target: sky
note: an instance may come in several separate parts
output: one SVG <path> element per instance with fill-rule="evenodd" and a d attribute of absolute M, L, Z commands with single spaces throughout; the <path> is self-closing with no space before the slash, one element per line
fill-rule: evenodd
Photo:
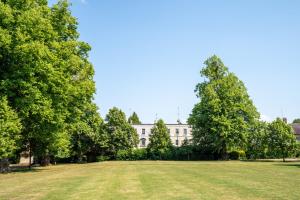
<path fill-rule="evenodd" d="M 162 118 L 168 123 L 175 123 L 179 115 L 182 122 L 186 121 L 195 103 L 199 101 L 196 97 L 194 91 L 196 84 L 203 81 L 200 72 L 204 61 L 214 54 L 219 56 L 231 72 L 235 73 L 245 84 L 249 94 L 264 120 L 269 121 L 279 117 L 287 117 L 289 121 L 300 117 L 300 92 L 299 88 L 300 68 L 300 1 L 294 0 L 254 0 L 250 1 L 234 0 L 87 0 L 72 0 L 71 12 L 79 20 L 78 30 L 80 34 L 80 39 L 90 44 L 92 48 L 89 59 L 94 65 L 97 92 L 95 96 L 95 101 L 99 107 L 101 114 L 104 118 L 109 109 L 115 106 L 121 109 L 128 115 L 135 110 L 143 123 L 152 123 L 156 118 Z M 50 0 L 49 5 L 53 4 L 56 0 Z"/>

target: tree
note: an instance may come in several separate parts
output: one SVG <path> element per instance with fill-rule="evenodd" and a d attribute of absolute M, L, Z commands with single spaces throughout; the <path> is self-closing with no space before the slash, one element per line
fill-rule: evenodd
<path fill-rule="evenodd" d="M 161 159 L 171 150 L 172 146 L 172 144 L 168 130 L 163 120 L 161 119 L 160 119 L 156 122 L 155 122 L 154 126 L 151 130 L 151 134 L 149 138 L 149 142 L 150 141 L 147 147 L 147 151 L 153 156 L 151 157 L 155 157 L 158 156 L 160 160 Z"/>
<path fill-rule="evenodd" d="M 247 149 L 246 153 L 248 158 L 252 159 L 265 158 L 268 148 L 267 138 L 269 134 L 269 132 L 268 123 L 260 121 L 259 121 L 257 122 L 256 122 L 248 135 L 247 141 Z"/>
<path fill-rule="evenodd" d="M 140 122 L 138 115 L 134 112 L 133 113 L 128 119 L 128 122 L 131 124 L 136 125 L 141 124 L 141 120 Z"/>
<path fill-rule="evenodd" d="M 292 127 L 279 118 L 276 119 L 276 120 L 271 123 L 269 127 L 270 131 L 267 138 L 269 146 L 269 150 L 282 157 L 282 158 L 285 163 L 285 158 L 286 158 L 294 153 L 296 146 L 296 139 Z"/>
<path fill-rule="evenodd" d="M 89 155 L 95 157 L 102 154 L 104 150 L 108 147 L 107 141 L 108 139 L 106 134 L 103 130 L 103 121 L 98 112 L 97 106 L 93 103 L 88 103 L 82 113 L 82 114 L 78 120 L 69 127 L 72 131 L 71 140 L 71 148 L 72 152 L 71 154 L 77 162 L 81 162 L 86 161 Z"/>
<path fill-rule="evenodd" d="M 68 127 L 72 124 L 76 124 L 76 120 L 80 118 L 84 105 L 91 101 L 96 88 L 93 79 L 94 72 L 93 67 L 88 60 L 89 45 L 79 40 L 79 35 L 77 31 L 77 21 L 71 14 L 67 0 L 61 0 L 50 9 L 46 0 L 27 0 L 25 1 L 17 0 L 15 1 L 0 1 L 0 42 L 1 46 L 0 57 L 0 89 L 1 93 L 6 94 L 8 99 L 9 105 L 17 112 L 23 126 L 22 135 L 22 146 L 35 156 L 41 163 L 47 165 L 52 157 L 67 156 L 70 142 L 69 141 L 71 134 Z"/>
<path fill-rule="evenodd" d="M 106 132 L 108 139 L 108 148 L 107 150 L 110 155 L 114 158 L 116 158 L 117 152 L 120 150 L 126 150 L 131 149 L 138 146 L 139 141 L 139 137 L 135 129 L 127 122 L 125 113 L 119 109 L 115 107 L 111 109 L 110 109 L 106 117 L 106 123 L 104 124 L 104 128 Z"/>
<path fill-rule="evenodd" d="M 219 154 L 223 159 L 227 159 L 227 155 L 228 151 L 235 150 L 244 149 L 246 145 L 247 135 L 253 123 L 259 119 L 259 114 L 252 102 L 242 81 L 237 78 L 233 73 L 229 72 L 228 68 L 224 65 L 220 58 L 213 56 L 206 60 L 204 64 L 206 65 L 201 71 L 201 76 L 206 78 L 204 82 L 197 84 L 195 91 L 200 102 L 196 104 L 192 111 L 188 120 L 189 124 L 193 126 L 193 142 L 205 150 L 210 152 Z"/>
<path fill-rule="evenodd" d="M 295 123 L 300 123 L 300 119 L 296 119 L 292 122 Z"/>
<path fill-rule="evenodd" d="M 22 127 L 19 119 L 15 111 L 13 111 L 9 105 L 7 100 L 6 97 L 0 97 L 0 173 L 2 172 L 6 172 L 10 169 L 9 168 L 8 158 L 13 155 L 14 151 L 16 150 L 18 146 L 17 143 L 20 138 L 20 134 L 21 130 Z"/>

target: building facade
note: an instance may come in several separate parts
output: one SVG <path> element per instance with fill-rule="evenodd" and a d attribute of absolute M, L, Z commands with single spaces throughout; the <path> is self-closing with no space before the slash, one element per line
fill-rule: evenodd
<path fill-rule="evenodd" d="M 299 141 L 300 143 L 300 123 L 295 123 L 293 124 L 292 125 L 292 126 L 295 132 L 295 134 L 297 141 Z"/>
<path fill-rule="evenodd" d="M 192 128 L 187 124 L 166 124 L 168 131 L 170 135 L 171 140 L 174 146 L 181 146 L 185 139 L 190 140 L 192 139 Z M 139 136 L 139 140 L 140 140 L 139 144 L 139 148 L 146 148 L 150 141 L 149 140 L 151 132 L 152 127 L 153 129 L 154 124 L 141 124 L 139 125 L 133 125 L 133 126 L 136 130 Z"/>

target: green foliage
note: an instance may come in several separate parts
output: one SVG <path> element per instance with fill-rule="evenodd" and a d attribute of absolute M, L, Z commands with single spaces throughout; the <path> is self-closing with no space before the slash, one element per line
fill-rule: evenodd
<path fill-rule="evenodd" d="M 236 160 L 245 159 L 246 157 L 246 155 L 244 151 L 238 151 L 237 150 L 229 152 L 229 159 L 232 160 Z"/>
<path fill-rule="evenodd" d="M 267 139 L 269 146 L 269 151 L 276 155 L 282 157 L 284 162 L 286 158 L 294 154 L 296 149 L 296 139 L 292 127 L 284 122 L 284 121 L 278 118 L 269 125 L 269 129 L 270 129 Z"/>
<path fill-rule="evenodd" d="M 254 122 L 258 120 L 259 114 L 252 102 L 242 81 L 237 78 L 233 73 L 229 72 L 227 67 L 223 63 L 217 56 L 213 56 L 204 62 L 206 66 L 201 70 L 201 75 L 206 78 L 204 82 L 200 83 L 196 86 L 195 92 L 200 99 L 200 102 L 195 105 L 188 120 L 189 124 L 193 126 L 193 141 L 194 143 L 212 154 L 217 153 L 224 159 L 226 159 L 228 151 L 235 149 L 245 149 L 247 142 L 247 136 Z"/>
<path fill-rule="evenodd" d="M 128 122 L 131 124 L 136 125 L 141 124 L 141 120 L 140 122 L 138 115 L 134 112 L 133 113 L 128 119 Z"/>
<path fill-rule="evenodd" d="M 147 150 L 145 149 L 130 149 L 126 150 L 121 150 L 117 152 L 116 160 L 146 160 L 148 159 Z"/>
<path fill-rule="evenodd" d="M 61 0 L 50 9 L 46 0 L 33 0 L 21 1 L 0 1 L 0 91 L 6 95 L 10 106 L 17 112 L 23 126 L 22 137 L 22 144 L 23 148 L 30 149 L 37 158 L 46 158 L 51 156 L 62 157 L 68 156 L 71 136 L 74 131 L 74 127 L 77 127 L 79 133 L 83 129 L 87 129 L 84 124 L 82 128 L 80 120 L 85 110 L 85 106 L 90 103 L 95 91 L 95 85 L 93 79 L 94 72 L 93 67 L 88 60 L 89 45 L 83 42 L 78 40 L 77 23 L 76 18 L 71 15 L 68 1 Z"/>
<path fill-rule="evenodd" d="M 121 150 L 126 150 L 131 149 L 138 146 L 139 139 L 138 135 L 135 129 L 127 122 L 126 117 L 124 112 L 119 109 L 114 107 L 115 108 L 110 109 L 109 112 L 106 117 L 106 123 L 104 124 L 104 128 L 108 138 L 108 144 L 107 153 L 113 157 L 114 159 L 117 155 L 117 152 Z"/>
<path fill-rule="evenodd" d="M 21 130 L 22 127 L 19 119 L 16 113 L 11 108 L 8 104 L 8 100 L 4 97 L 0 97 L 0 160 L 12 156 L 14 152 L 17 148 L 17 143 L 20 138 L 20 134 Z"/>
<path fill-rule="evenodd" d="M 96 162 L 101 162 L 110 160 L 110 157 L 108 156 L 100 155 L 102 156 L 97 156 L 96 158 Z"/>
<path fill-rule="evenodd" d="M 107 143 L 108 139 L 106 134 L 103 130 L 103 121 L 99 115 L 97 106 L 93 103 L 88 103 L 84 108 L 79 119 L 74 122 L 76 123 L 71 124 L 70 128 L 72 135 L 71 134 L 72 142 L 72 156 L 74 156 L 78 162 L 81 162 L 83 156 L 88 154 L 99 155 L 103 152 L 106 147 L 107 149 Z"/>
<path fill-rule="evenodd" d="M 150 143 L 148 145 L 147 149 L 149 154 L 150 154 L 156 159 L 163 159 L 164 156 L 165 158 L 169 157 L 169 154 L 171 147 L 172 149 L 172 144 L 168 130 L 163 120 L 161 119 L 159 119 L 154 125 L 154 126 L 151 130 L 151 134 L 149 138 Z"/>
<path fill-rule="evenodd" d="M 295 123 L 300 123 L 300 119 L 296 119 L 292 122 Z"/>
<path fill-rule="evenodd" d="M 295 151 L 295 155 L 298 159 L 300 156 L 300 142 L 297 142 L 296 145 Z"/>
<path fill-rule="evenodd" d="M 172 155 L 173 153 L 172 158 L 174 160 L 191 160 L 197 156 L 195 156 L 196 152 L 194 151 L 194 147 L 190 145 L 184 145 L 180 147 L 174 147 L 172 150 Z"/>
<path fill-rule="evenodd" d="M 266 154 L 268 150 L 268 143 L 267 138 L 269 134 L 269 130 L 268 125 L 266 122 L 257 121 L 259 122 L 256 122 L 248 135 L 247 142 L 248 140 L 247 149 L 247 157 L 251 159 L 266 158 Z"/>

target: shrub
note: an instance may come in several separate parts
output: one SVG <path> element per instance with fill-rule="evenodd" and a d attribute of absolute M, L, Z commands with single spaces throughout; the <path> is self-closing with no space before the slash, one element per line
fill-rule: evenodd
<path fill-rule="evenodd" d="M 146 160 L 148 157 L 146 149 L 129 149 L 127 150 L 119 150 L 117 153 L 116 160 Z"/>
<path fill-rule="evenodd" d="M 133 149 L 131 153 L 131 157 L 132 159 L 130 160 L 147 160 L 148 158 L 147 154 L 147 150 L 145 149 Z"/>
<path fill-rule="evenodd" d="M 130 154 L 129 150 L 120 150 L 117 152 L 116 159 L 117 160 L 128 160 L 129 156 L 130 157 L 129 153 Z"/>
<path fill-rule="evenodd" d="M 298 159 L 300 156 L 300 142 L 297 142 L 296 146 L 295 155 Z"/>
<path fill-rule="evenodd" d="M 234 160 L 245 159 L 246 157 L 246 155 L 244 151 L 241 151 L 236 150 L 229 152 L 229 158 L 230 160 Z"/>
<path fill-rule="evenodd" d="M 100 162 L 110 160 L 110 157 L 109 156 L 105 156 L 101 155 L 102 156 L 97 156 L 96 159 L 97 162 Z"/>

